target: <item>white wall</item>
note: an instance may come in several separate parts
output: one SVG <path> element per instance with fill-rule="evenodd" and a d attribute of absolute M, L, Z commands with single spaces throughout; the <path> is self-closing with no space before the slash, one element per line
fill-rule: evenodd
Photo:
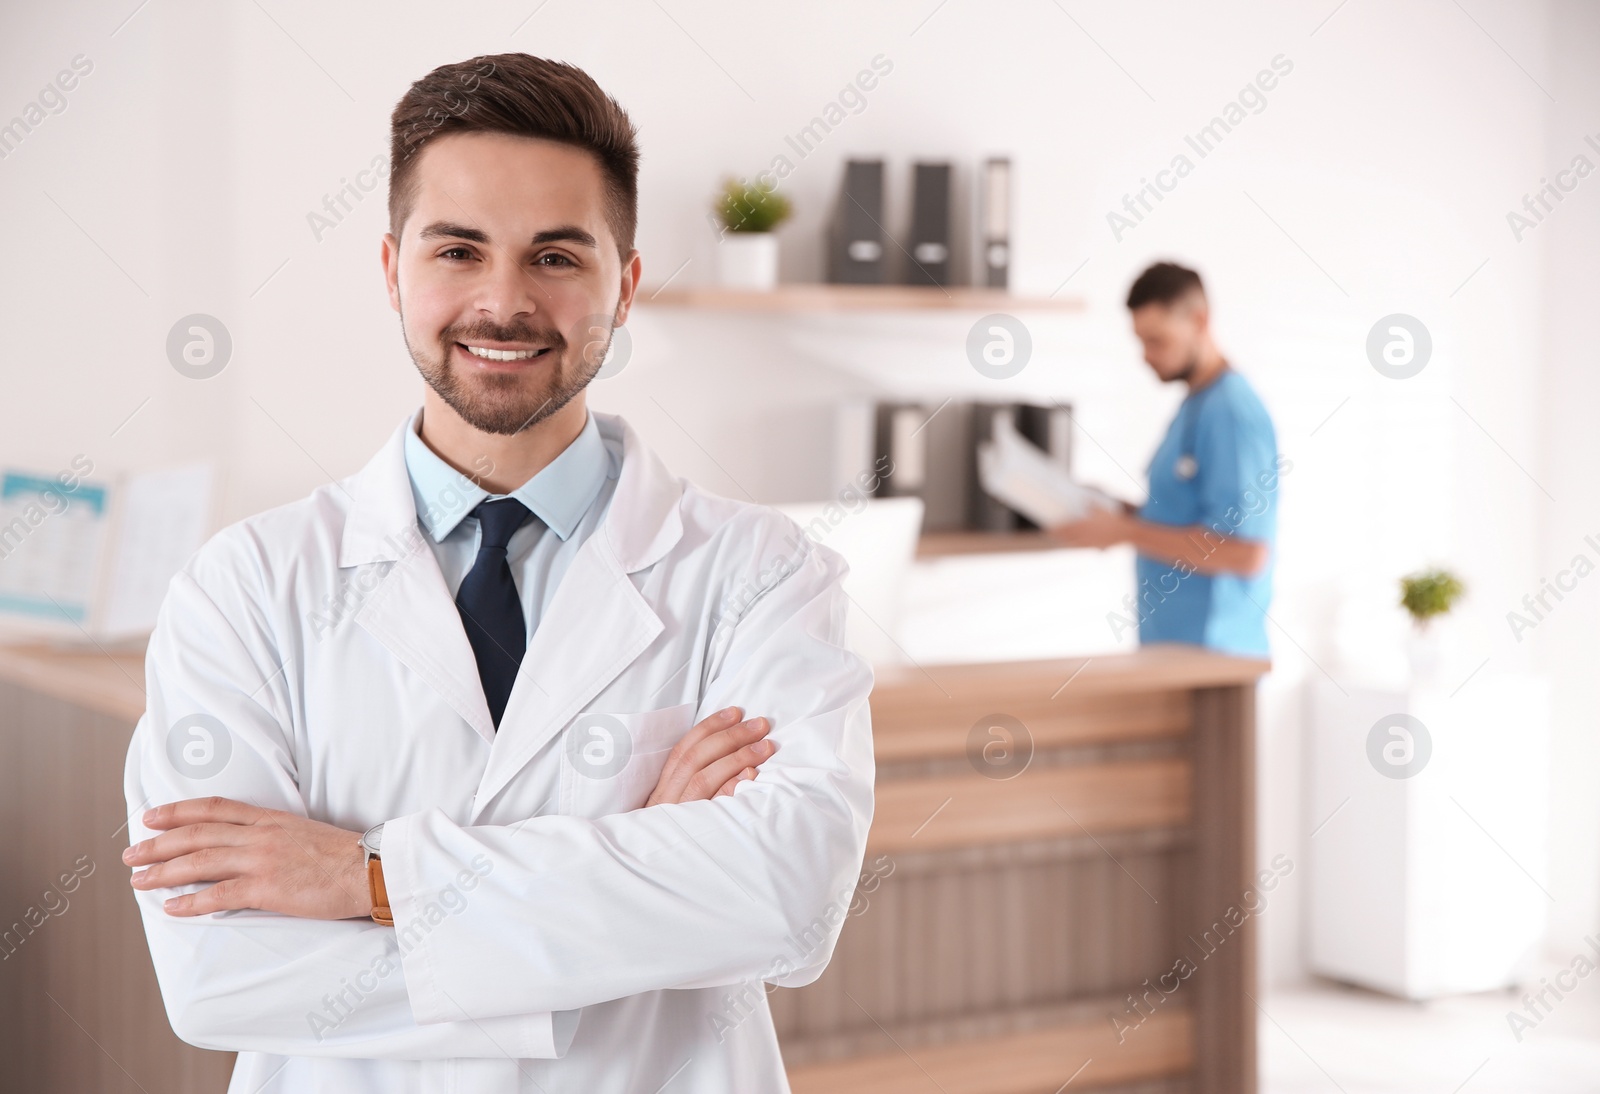
<path fill-rule="evenodd" d="M 1583 542 L 1588 535 L 1600 540 L 1600 485 L 1593 471 L 1600 462 L 1600 435 L 1594 426 L 1595 408 L 1600 405 L 1600 354 L 1596 347 L 1594 316 L 1600 281 L 1600 177 L 1595 174 L 1561 202 L 1538 230 L 1544 250 L 1541 384 L 1545 394 L 1538 411 L 1540 477 L 1554 498 L 1540 506 L 1540 550 L 1533 569 L 1525 570 L 1519 598 L 1570 570 L 1578 553 L 1600 562 L 1600 552 Z M 1597 672 L 1597 637 L 1600 633 L 1600 588 L 1586 580 L 1562 598 L 1524 639 L 1553 677 L 1555 718 L 1551 807 L 1553 820 L 1551 890 L 1557 901 L 1551 916 L 1550 950 L 1569 959 L 1578 939 L 1595 928 L 1600 902 L 1600 809 L 1596 808 L 1596 772 L 1600 770 L 1600 676 Z M 1600 145 L 1600 6 L 1564 0 L 1553 7 L 1550 89 L 1559 102 L 1548 110 L 1546 156 L 1540 174 L 1568 166 L 1580 152 L 1600 170 L 1600 152 L 1584 141 L 1586 135 Z"/>
<path fill-rule="evenodd" d="M 376 191 L 319 242 L 306 215 L 387 148 L 387 115 L 406 86 L 437 63 L 519 48 L 579 63 L 628 108 L 643 134 L 641 229 L 647 283 L 707 281 L 715 246 L 702 213 L 721 175 L 756 173 L 878 53 L 894 63 L 866 103 L 783 182 L 799 210 L 782 232 L 787 280 L 820 276 L 820 232 L 846 156 L 884 154 L 891 163 L 890 231 L 902 232 L 910 160 L 1010 154 L 1017 168 L 1014 287 L 1083 295 L 1081 316 L 1030 315 L 1037 359 L 1013 382 L 983 381 L 963 357 L 969 315 L 768 320 L 636 311 L 633 363 L 593 392 L 593 406 L 626 414 L 677 470 L 720 492 L 771 502 L 823 498 L 836 488 L 831 411 L 838 399 L 888 392 L 1071 397 L 1093 442 L 1079 443 L 1083 473 L 1131 496 L 1179 392 L 1157 386 L 1139 361 L 1120 301 L 1133 274 L 1159 256 L 1198 264 L 1211 288 L 1222 347 L 1264 394 L 1294 468 L 1284 483 L 1274 676 L 1263 693 L 1262 853 L 1306 853 L 1300 788 L 1301 681 L 1327 673 L 1349 684 L 1400 656 L 1396 576 L 1431 560 L 1458 568 L 1472 588 L 1462 632 L 1462 664 L 1521 668 L 1534 648 L 1557 675 L 1558 719 L 1553 923 L 1568 935 L 1600 920 L 1600 793 L 1594 785 L 1593 589 L 1523 644 L 1511 639 L 1503 615 L 1600 525 L 1586 463 L 1593 352 L 1585 323 L 1595 289 L 1596 180 L 1518 245 L 1504 216 L 1596 127 L 1594 8 L 1577 3 L 1437 3 L 973 4 L 965 0 L 731 8 L 704 0 L 486 5 L 445 14 L 436 6 L 163 3 L 135 6 L 78 3 L 9 14 L 0 43 L 0 113 L 18 110 L 76 52 L 94 59 L 94 74 L 0 165 L 12 253 L 0 271 L 0 320 L 10 335 L 0 461 L 54 469 L 82 451 L 106 471 L 212 454 L 227 471 L 223 520 L 289 500 L 360 465 L 420 395 L 377 269 L 385 196 Z M 1294 70 L 1144 221 L 1117 241 L 1105 217 L 1280 53 Z M 190 311 L 219 315 L 233 332 L 235 359 L 215 380 L 184 381 L 165 362 L 166 329 Z M 1382 379 L 1364 357 L 1367 329 L 1392 311 L 1419 315 L 1434 333 L 1435 360 L 1410 381 Z M 1293 886 L 1267 917 L 1269 976 L 1298 976 L 1302 909 Z M 1111 589 L 1080 608 L 1101 617 L 1117 599 Z"/>

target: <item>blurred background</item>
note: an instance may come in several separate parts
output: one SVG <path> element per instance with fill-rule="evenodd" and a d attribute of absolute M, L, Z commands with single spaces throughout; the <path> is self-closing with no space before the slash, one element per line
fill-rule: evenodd
<path fill-rule="evenodd" d="M 915 2 L 740 5 L 703 0 L 356 5 L 128 2 L 7 5 L 0 54 L 0 172 L 9 260 L 0 265 L 0 325 L 7 333 L 1 461 L 13 505 L 33 478 L 76 472 L 119 520 L 93 550 L 63 532 L 50 558 L 81 550 L 82 612 L 41 639 L 28 583 L 50 582 L 59 610 L 75 592 L 68 571 L 0 561 L 9 640 L 72 646 L 80 660 L 133 664 L 141 623 L 193 539 L 359 469 L 422 395 L 381 278 L 390 110 L 410 83 L 440 63 L 521 50 L 579 65 L 626 108 L 640 131 L 642 292 L 627 325 L 627 356 L 589 389 L 592 408 L 624 415 L 675 471 L 714 492 L 773 505 L 860 508 L 849 484 L 893 439 L 883 408 L 923 407 L 924 422 L 980 403 L 1070 408 L 1070 444 L 1057 452 L 1075 479 L 1139 504 L 1151 456 L 1184 393 L 1151 375 L 1122 300 L 1150 262 L 1176 260 L 1204 275 L 1217 343 L 1273 415 L 1283 474 L 1270 622 L 1271 670 L 1256 684 L 1249 803 L 1257 868 L 1294 864 L 1252 922 L 1259 959 L 1250 993 L 1261 1090 L 1600 1090 L 1600 985 L 1576 961 L 1600 968 L 1600 580 L 1600 496 L 1594 308 L 1600 277 L 1600 6 L 1579 0 L 1139 4 Z M 836 543 L 863 575 L 861 643 L 889 671 L 1132 656 L 1138 635 L 1114 622 L 1134 588 L 1132 548 L 1064 550 L 1012 519 L 987 524 L 967 510 L 938 527 L 853 519 Z M 827 289 L 850 162 L 880 164 L 883 280 L 905 281 L 919 163 L 947 165 L 947 291 Z M 62 1041 L 107 1068 L 104 1089 L 179 1089 L 178 1080 L 104 1062 L 115 1039 L 83 1018 L 63 983 L 89 974 L 33 958 L 45 932 L 10 932 L 0 973 L 10 1031 L 71 1011 Z M 763 256 L 732 256 L 712 206 L 728 179 L 772 183 L 791 205 Z M 1429 725 L 1433 768 L 1398 778 L 1368 760 L 1369 727 L 1402 712 Z M 71 846 L 32 859 L 15 849 L 0 881 L 0 921 L 23 922 Z M 1465 588 L 1420 652 L 1400 579 L 1439 567 Z M 998 314 L 1025 332 L 1029 348 L 1011 376 L 986 375 L 968 349 L 975 328 Z M 1369 354 L 1369 335 L 1397 315 L 1432 346 L 1400 377 Z M 14 790 L 28 780 L 38 727 L 19 698 L 4 723 Z M 8 688 L 73 690 L 43 653 L 7 661 Z M 135 916 L 104 832 L 97 885 Z M 110 961 L 110 926 L 86 936 L 74 962 Z M 1116 1079 L 1182 1090 L 1186 1065 Z M 1005 244 L 1004 281 L 984 289 L 993 225 Z M 103 740 L 105 771 L 119 774 L 125 738 Z M 213 348 L 180 367 L 197 324 Z M 70 813 L 87 793 L 78 782 L 55 803 Z M 935 511 L 938 484 L 904 489 Z"/>

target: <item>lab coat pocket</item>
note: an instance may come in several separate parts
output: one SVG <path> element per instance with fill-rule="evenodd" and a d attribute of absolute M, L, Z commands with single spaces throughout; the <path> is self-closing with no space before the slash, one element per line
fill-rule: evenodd
<path fill-rule="evenodd" d="M 560 813 L 593 818 L 642 808 L 655 786 L 670 751 L 692 726 L 696 704 L 692 702 L 650 711 L 630 713 L 591 711 L 580 713 L 565 729 L 561 754 Z"/>

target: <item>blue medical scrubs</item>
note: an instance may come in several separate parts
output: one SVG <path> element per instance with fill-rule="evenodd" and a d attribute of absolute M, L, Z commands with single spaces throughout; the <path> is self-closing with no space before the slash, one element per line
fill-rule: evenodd
<path fill-rule="evenodd" d="M 1269 657 L 1265 614 L 1269 606 L 1276 559 L 1275 542 L 1280 470 L 1274 428 L 1264 405 L 1245 378 L 1228 367 L 1208 385 L 1186 396 L 1148 468 L 1149 498 L 1138 514 L 1145 520 L 1175 526 L 1201 525 L 1217 534 L 1206 541 L 1196 532 L 1197 542 L 1215 542 L 1219 536 L 1266 541 L 1273 548 L 1266 570 L 1251 579 L 1232 574 L 1208 575 L 1139 554 L 1136 562 L 1136 606 L 1141 643 L 1172 641 L 1196 644 L 1243 656 Z"/>

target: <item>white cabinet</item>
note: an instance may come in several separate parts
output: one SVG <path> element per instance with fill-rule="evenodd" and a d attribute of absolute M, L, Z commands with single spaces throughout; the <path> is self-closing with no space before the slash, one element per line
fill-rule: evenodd
<path fill-rule="evenodd" d="M 1307 779 L 1310 877 L 1310 966 L 1319 974 L 1416 1000 L 1512 985 L 1536 957 L 1551 900 L 1545 875 L 1548 843 L 1549 699 L 1545 682 L 1521 676 L 1483 677 L 1458 686 L 1454 695 L 1427 687 L 1403 691 L 1350 689 L 1348 696 L 1326 679 L 1312 685 Z"/>

